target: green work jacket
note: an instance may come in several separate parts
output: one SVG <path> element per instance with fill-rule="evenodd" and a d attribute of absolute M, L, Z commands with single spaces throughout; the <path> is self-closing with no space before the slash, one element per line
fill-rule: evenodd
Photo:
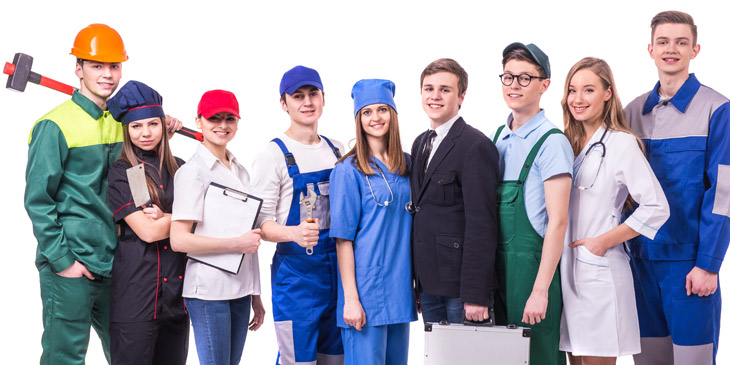
<path fill-rule="evenodd" d="M 75 260 L 85 265 L 90 272 L 110 278 L 117 241 L 116 229 L 106 200 L 107 176 L 110 165 L 120 154 L 123 139 L 122 126 L 107 112 L 103 110 L 76 90 L 71 99 L 55 108 L 36 122 L 30 133 L 28 159 L 26 171 L 25 208 L 32 222 L 34 234 L 38 242 L 36 260 L 36 266 L 40 270 L 49 264 L 53 272 L 59 273 L 71 266 Z"/>

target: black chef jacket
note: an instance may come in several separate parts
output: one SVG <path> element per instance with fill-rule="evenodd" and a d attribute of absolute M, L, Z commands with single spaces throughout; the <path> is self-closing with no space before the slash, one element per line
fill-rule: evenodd
<path fill-rule="evenodd" d="M 155 242 L 149 243 L 142 241 L 126 223 L 123 219 L 130 214 L 143 209 L 135 206 L 128 182 L 126 171 L 131 165 L 128 161 L 118 160 L 112 164 L 109 172 L 107 197 L 115 222 L 119 224 L 119 241 L 114 258 L 112 272 L 110 314 L 110 322 L 135 322 L 176 317 L 186 314 L 182 297 L 182 292 L 186 255 L 172 250 L 168 238 Z M 158 188 L 159 201 L 153 202 L 166 213 L 171 213 L 174 196 L 174 179 L 164 167 L 160 168 L 160 160 L 155 151 L 146 151 L 133 147 L 139 161 L 145 163 L 145 173 Z M 179 165 L 184 164 L 183 160 L 176 158 Z"/>

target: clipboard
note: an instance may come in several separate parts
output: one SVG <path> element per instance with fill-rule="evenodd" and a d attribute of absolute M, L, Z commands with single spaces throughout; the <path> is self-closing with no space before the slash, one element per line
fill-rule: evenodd
<path fill-rule="evenodd" d="M 262 199 L 235 189 L 217 183 L 211 182 L 205 194 L 203 221 L 195 223 L 192 229 L 192 233 L 213 238 L 229 238 L 239 236 L 254 228 L 257 219 L 260 212 L 263 201 Z M 208 253 L 188 254 L 189 258 L 232 274 L 237 275 L 244 259 L 244 254 L 236 252 L 223 252 L 221 253 Z"/>

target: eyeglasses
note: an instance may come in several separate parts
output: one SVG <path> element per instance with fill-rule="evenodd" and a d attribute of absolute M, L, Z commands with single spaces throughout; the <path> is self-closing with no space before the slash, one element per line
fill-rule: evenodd
<path fill-rule="evenodd" d="M 605 129 L 599 141 L 594 143 L 589 146 L 581 163 L 573 178 L 573 183 L 574 187 L 580 190 L 589 190 L 595 183 L 603 162 L 606 152 L 606 147 L 603 141 L 607 131 L 607 129 Z"/>
<path fill-rule="evenodd" d="M 532 79 L 545 79 L 548 77 L 533 76 L 523 73 L 518 75 L 514 75 L 509 73 L 506 73 L 499 75 L 501 81 L 503 85 L 507 86 L 511 86 L 517 77 L 518 84 L 523 87 L 526 87 L 530 85 Z"/>

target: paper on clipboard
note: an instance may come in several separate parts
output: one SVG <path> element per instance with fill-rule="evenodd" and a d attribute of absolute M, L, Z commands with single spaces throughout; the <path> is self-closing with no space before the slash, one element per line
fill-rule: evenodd
<path fill-rule="evenodd" d="M 253 228 L 261 208 L 263 200 L 259 198 L 237 190 L 212 182 L 208 187 L 205 197 L 203 216 L 203 221 L 196 223 L 193 229 L 193 233 L 204 236 L 216 238 L 229 238 L 239 236 Z M 228 252 L 221 253 L 188 254 L 189 258 L 230 273 L 237 275 L 244 257 L 244 253 Z"/>

